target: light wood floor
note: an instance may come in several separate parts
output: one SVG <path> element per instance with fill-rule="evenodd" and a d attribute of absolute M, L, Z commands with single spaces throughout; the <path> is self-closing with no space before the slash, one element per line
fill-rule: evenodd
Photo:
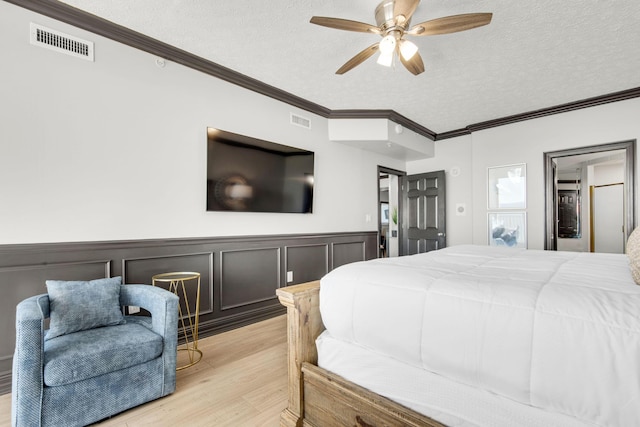
<path fill-rule="evenodd" d="M 177 388 L 173 394 L 130 410 L 96 425 L 102 427 L 161 426 L 254 426 L 279 426 L 279 413 L 286 407 L 287 394 L 286 327 L 285 315 L 200 340 L 198 348 L 203 351 L 203 359 L 196 365 L 177 372 Z M 10 427 L 11 395 L 0 396 L 0 427 Z"/>

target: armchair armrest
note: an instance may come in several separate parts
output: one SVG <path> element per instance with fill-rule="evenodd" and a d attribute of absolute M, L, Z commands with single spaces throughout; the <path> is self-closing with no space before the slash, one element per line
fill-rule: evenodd
<path fill-rule="evenodd" d="M 123 306 L 136 306 L 141 307 L 150 312 L 152 317 L 152 330 L 164 338 L 169 334 L 177 334 L 178 308 L 178 297 L 172 293 L 161 288 L 148 285 L 127 284 L 121 287 L 120 298 L 120 304 Z"/>
<path fill-rule="evenodd" d="M 121 287 L 120 296 L 120 304 L 123 306 L 139 306 L 150 312 L 152 317 L 152 330 L 159 335 L 163 337 L 163 343 L 164 387 L 162 395 L 171 394 L 175 389 L 175 384 L 177 349 L 178 302 L 179 298 L 174 294 L 161 288 L 148 285 L 130 285 L 128 284 Z"/>
<path fill-rule="evenodd" d="M 47 294 L 41 294 L 24 300 L 16 306 L 16 345 L 13 359 L 12 376 L 12 425 L 17 425 L 18 421 L 23 425 L 39 425 L 41 410 L 41 392 L 43 385 L 43 357 L 44 335 L 44 321 L 49 315 L 49 299 Z"/>

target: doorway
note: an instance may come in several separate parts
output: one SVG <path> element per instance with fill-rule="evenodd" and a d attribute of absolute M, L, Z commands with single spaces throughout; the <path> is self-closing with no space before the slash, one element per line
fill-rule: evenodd
<path fill-rule="evenodd" d="M 602 252 L 611 250 L 602 245 L 593 245 L 595 235 L 608 236 L 611 240 L 622 241 L 622 253 L 627 238 L 635 226 L 635 140 L 544 153 L 545 183 L 545 250 L 589 251 Z M 592 188 L 614 185 L 621 184 L 617 189 L 621 199 L 617 199 L 615 208 L 622 212 L 621 217 L 614 227 L 613 222 L 603 222 L 593 223 L 595 216 L 593 209 L 594 192 Z"/>
<path fill-rule="evenodd" d="M 402 245 L 400 244 L 402 237 L 402 223 L 401 182 L 406 173 L 401 171 L 381 166 L 378 166 L 378 203 L 379 207 L 378 224 L 378 237 L 379 244 L 378 257 L 382 258 L 387 257 L 396 257 L 402 255 Z"/>

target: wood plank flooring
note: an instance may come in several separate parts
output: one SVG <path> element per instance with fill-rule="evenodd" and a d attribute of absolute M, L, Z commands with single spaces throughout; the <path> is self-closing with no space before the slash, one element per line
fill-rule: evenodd
<path fill-rule="evenodd" d="M 177 372 L 177 387 L 175 392 L 171 395 L 129 410 L 95 425 L 102 427 L 163 426 L 187 425 L 195 427 L 216 426 L 248 426 L 275 427 L 279 425 L 279 416 L 287 402 L 286 319 L 284 315 L 199 340 L 199 347 L 203 352 L 203 359 L 196 365 Z M 0 395 L 0 427 L 9 427 L 11 419 L 11 394 Z"/>

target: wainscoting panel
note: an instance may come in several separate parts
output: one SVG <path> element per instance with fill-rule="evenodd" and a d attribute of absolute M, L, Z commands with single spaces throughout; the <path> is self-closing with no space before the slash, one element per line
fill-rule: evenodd
<path fill-rule="evenodd" d="M 220 292 L 221 310 L 226 310 L 276 298 L 274 293 L 282 281 L 280 267 L 280 248 L 264 248 L 260 249 L 250 249 L 220 252 Z"/>
<path fill-rule="evenodd" d="M 200 316 L 213 313 L 214 296 L 213 265 L 214 255 L 213 252 L 193 253 L 123 259 L 122 264 L 122 273 L 125 284 L 151 284 L 153 275 L 172 272 L 193 272 L 200 273 Z M 197 287 L 194 280 L 185 283 L 191 313 L 195 313 L 195 303 L 197 299 Z M 163 283 L 158 286 L 168 289 L 168 283 Z M 186 306 L 182 306 L 182 312 L 186 314 Z M 184 304 L 182 298 L 180 304 Z"/>
<path fill-rule="evenodd" d="M 291 272 L 293 276 L 293 282 L 287 282 L 287 286 L 303 283 L 316 280 L 329 272 L 329 245 L 325 244 L 318 244 L 316 245 L 309 245 L 289 246 L 285 247 L 285 277 L 287 272 Z"/>
<path fill-rule="evenodd" d="M 47 280 L 88 280 L 109 277 L 110 271 L 110 261 L 99 260 L 95 261 L 88 261 L 48 264 L 25 265 L 17 267 L 0 267 L 0 374 L 4 372 L 10 372 L 15 343 L 15 306 L 21 301 L 29 297 L 47 292 L 45 282 Z"/>
<path fill-rule="evenodd" d="M 332 245 L 332 250 L 333 254 L 332 261 L 332 270 L 342 265 L 354 262 L 366 260 L 366 246 L 364 241 L 356 241 L 358 242 L 334 243 Z"/>
<path fill-rule="evenodd" d="M 88 280 L 122 275 L 125 283 L 150 284 L 152 275 L 174 271 L 193 271 L 201 273 L 201 291 L 199 335 L 203 337 L 285 313 L 275 296 L 275 290 L 279 287 L 319 279 L 333 268 L 350 262 L 377 257 L 377 232 L 355 232 L 296 235 L 282 235 L 95 242 L 33 244 L 25 245 L 0 245 L 0 367 L 0 395 L 10 391 L 11 367 L 15 343 L 15 307 L 22 299 L 46 292 L 45 279 Z M 286 284 L 286 271 L 293 271 L 294 281 Z M 190 295 L 190 300 L 195 301 L 195 294 Z"/>

